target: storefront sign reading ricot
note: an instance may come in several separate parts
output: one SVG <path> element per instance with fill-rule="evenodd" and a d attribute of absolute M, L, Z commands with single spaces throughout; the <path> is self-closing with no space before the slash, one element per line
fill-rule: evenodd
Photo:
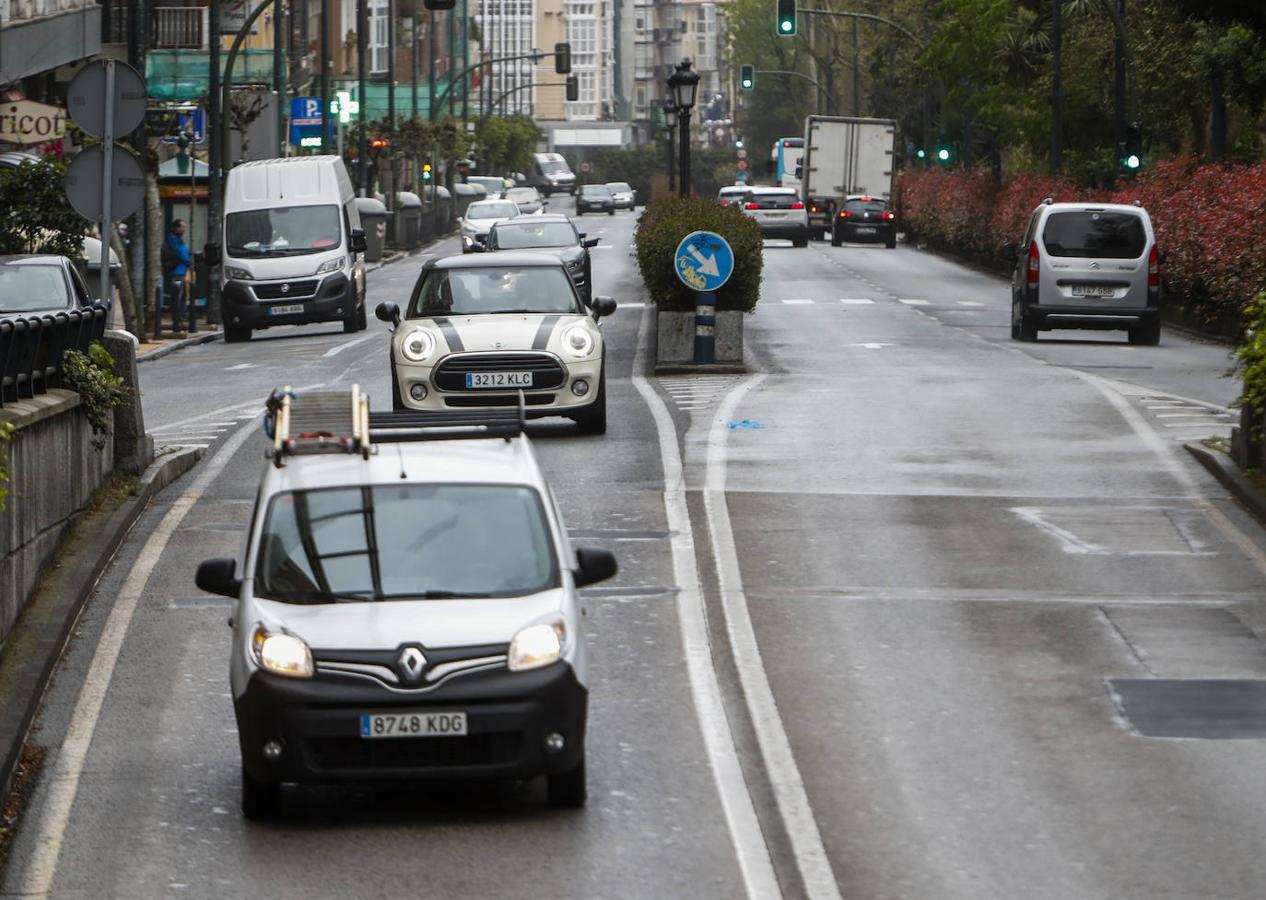
<path fill-rule="evenodd" d="M 64 137 L 67 120 L 66 111 L 59 107 L 28 100 L 0 103 L 0 143 L 27 145 L 45 143 Z"/>

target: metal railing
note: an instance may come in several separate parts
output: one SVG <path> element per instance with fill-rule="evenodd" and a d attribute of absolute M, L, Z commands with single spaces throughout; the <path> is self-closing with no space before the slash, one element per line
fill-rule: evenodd
<path fill-rule="evenodd" d="M 163 49 L 206 49 L 206 38 L 208 31 L 208 7 L 157 7 L 154 11 L 156 15 L 155 28 L 156 47 Z"/>
<path fill-rule="evenodd" d="M 0 318 L 0 406 L 33 397 L 63 385 L 63 358 L 68 349 L 86 353 L 90 344 L 104 335 L 108 314 L 107 306 L 99 302 L 90 307 L 39 315 Z"/>

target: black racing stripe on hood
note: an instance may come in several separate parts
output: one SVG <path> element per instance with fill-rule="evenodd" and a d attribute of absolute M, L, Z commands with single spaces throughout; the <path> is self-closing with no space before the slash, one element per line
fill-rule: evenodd
<path fill-rule="evenodd" d="M 532 345 L 532 350 L 546 350 L 551 335 L 554 329 L 561 318 L 561 315 L 550 315 L 544 317 L 541 322 Z"/>
<path fill-rule="evenodd" d="M 447 318 L 433 318 L 433 322 L 441 331 L 445 339 L 447 345 L 450 352 L 464 352 L 464 345 L 456 328 Z"/>

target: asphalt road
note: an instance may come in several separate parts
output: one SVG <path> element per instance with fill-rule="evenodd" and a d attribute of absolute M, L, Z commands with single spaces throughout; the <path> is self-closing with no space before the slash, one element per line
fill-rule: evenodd
<path fill-rule="evenodd" d="M 1227 350 L 1165 331 L 1160 348 L 1128 347 L 1120 334 L 1054 333 L 1026 346 L 1009 340 L 1006 283 L 911 248 L 767 244 L 762 305 L 745 323 L 753 373 L 721 378 L 647 377 L 647 321 L 629 248 L 632 215 L 581 220 L 603 242 L 593 266 L 596 290 L 626 304 L 606 322 L 610 433 L 582 438 L 567 424 L 536 424 L 530 430 L 574 536 L 618 553 L 619 579 L 587 592 L 593 676 L 589 737 L 590 803 L 582 813 L 546 810 L 539 785 L 415 789 L 326 788 L 290 793 L 283 822 L 249 825 L 238 814 L 238 754 L 227 677 L 228 606 L 192 586 L 199 559 L 238 553 L 263 455 L 255 412 L 273 385 L 361 384 L 377 399 L 389 396 L 385 327 L 350 336 L 332 328 L 278 329 L 243 345 L 205 344 L 141 366 L 147 422 L 160 444 L 205 444 L 204 462 L 148 510 L 91 602 L 48 698 L 37 735 L 50 754 L 0 887 L 0 896 L 321 896 L 792 897 L 1258 897 L 1266 880 L 1261 793 L 1266 784 L 1266 658 L 1262 648 L 1266 537 L 1183 452 L 1180 442 L 1228 432 Z M 370 274 L 371 302 L 405 297 L 422 262 L 419 256 Z"/>

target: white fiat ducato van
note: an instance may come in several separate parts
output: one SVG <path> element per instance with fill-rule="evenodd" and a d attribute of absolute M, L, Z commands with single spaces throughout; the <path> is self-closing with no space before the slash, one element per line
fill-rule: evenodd
<path fill-rule="evenodd" d="M 366 246 L 350 178 L 341 159 L 335 155 L 266 159 L 240 164 L 229 171 L 226 185 L 222 254 L 222 312 L 226 342 L 248 341 L 253 330 L 279 325 L 342 321 L 346 333 L 366 328 L 364 267 L 361 258 Z"/>

